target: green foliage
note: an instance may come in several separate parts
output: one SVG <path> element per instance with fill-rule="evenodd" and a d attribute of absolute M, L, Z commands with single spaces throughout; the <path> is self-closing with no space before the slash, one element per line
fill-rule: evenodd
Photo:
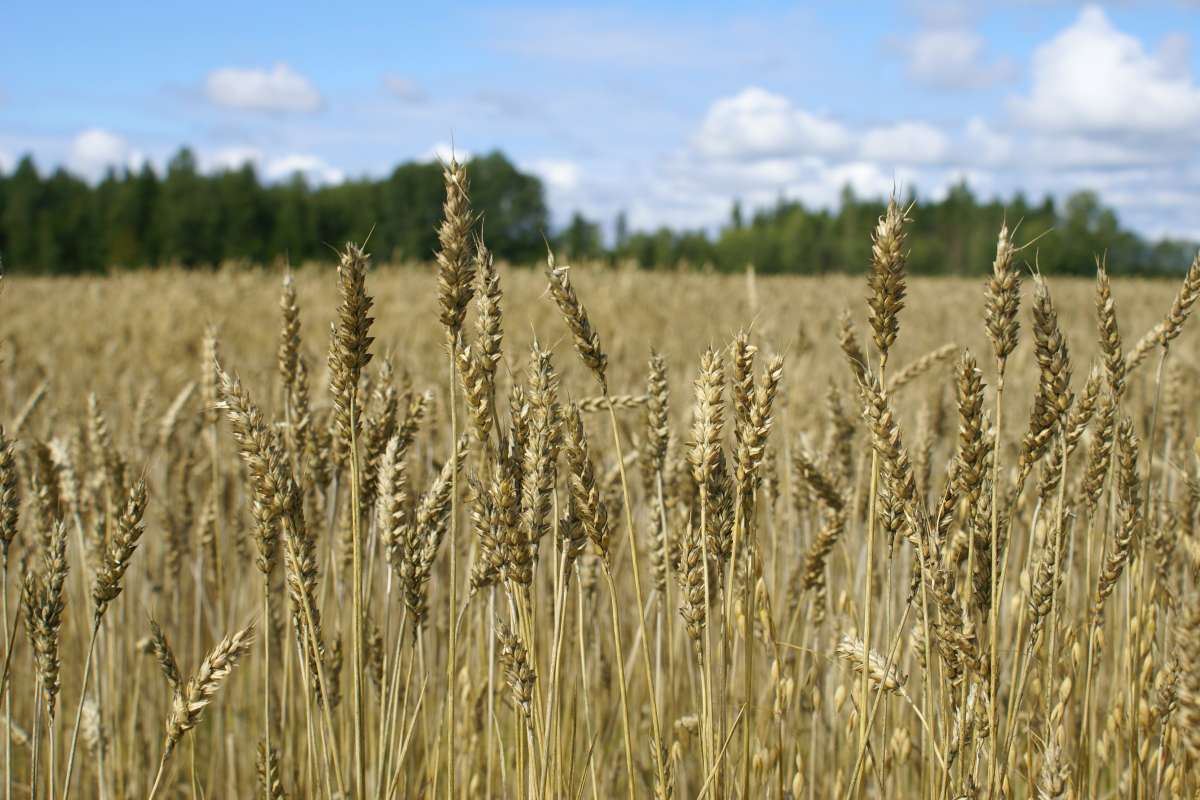
<path fill-rule="evenodd" d="M 427 260 L 434 251 L 444 189 L 438 163 L 405 163 L 381 180 L 352 180 L 335 186 L 310 187 L 301 174 L 276 185 L 262 182 L 252 166 L 206 174 L 199 170 L 194 153 L 184 148 L 172 158 L 162 176 L 148 165 L 138 170 L 111 171 L 93 186 L 61 170 L 42 177 L 30 157 L 23 158 L 10 175 L 0 175 L 0 255 L 7 270 L 56 273 L 102 270 L 110 267 L 139 268 L 175 262 L 186 267 L 210 266 L 230 260 L 264 264 L 283 256 L 294 262 L 331 259 L 333 248 L 348 240 L 361 241 L 370 235 L 370 250 L 383 260 Z M 528 263 L 544 253 L 543 234 L 549 226 L 542 186 L 538 178 L 520 172 L 503 154 L 492 153 L 471 160 L 468 165 L 475 211 L 481 215 L 489 247 L 499 258 Z"/>
<path fill-rule="evenodd" d="M 595 259 L 603 257 L 605 252 L 599 225 L 586 219 L 580 212 L 575 212 L 572 216 L 569 223 L 556 240 L 556 248 L 563 258 L 578 260 L 587 259 Z"/>
<path fill-rule="evenodd" d="M 1103 206 L 1093 192 L 1080 192 L 1069 197 L 1059 208 L 1050 197 L 1033 206 L 1020 193 L 1006 203 L 996 199 L 981 202 L 964 183 L 952 188 L 942 200 L 920 202 L 914 207 L 909 232 L 909 270 L 915 274 L 964 274 L 986 269 L 994 258 L 997 234 L 1003 221 L 1017 227 L 1016 242 L 1035 242 L 1022 252 L 1025 259 L 1045 273 L 1090 275 L 1094 272 L 1096 255 L 1106 253 L 1113 273 L 1151 274 L 1184 270 L 1196 252 L 1196 243 L 1177 241 L 1148 242 L 1120 226 L 1114 211 Z M 809 209 L 799 202 L 780 200 L 774 207 L 761 210 L 747 218 L 740 203 L 733 204 L 729 224 L 714 236 L 701 232 L 672 232 L 666 229 L 629 235 L 615 249 L 615 258 L 634 261 L 645 269 L 684 263 L 735 272 L 751 264 L 761 273 L 792 273 L 861 272 L 870 262 L 870 241 L 866 234 L 886 208 L 880 199 L 860 199 L 848 188 L 842 192 L 838 210 Z"/>
<path fill-rule="evenodd" d="M 148 165 L 136 170 L 111 171 L 95 186 L 61 170 L 42 176 L 28 156 L 8 175 L 0 174 L 0 258 L 9 271 L 68 273 L 177 263 L 190 268 L 230 261 L 263 264 L 284 256 L 294 262 L 331 259 L 337 245 L 370 237 L 369 249 L 382 261 L 428 260 L 436 248 L 436 230 L 444 194 L 440 164 L 402 163 L 384 178 L 351 180 L 337 185 L 313 187 L 299 174 L 281 183 L 263 183 L 251 165 L 209 174 L 200 171 L 194 153 L 184 148 L 172 158 L 162 176 Z M 617 216 L 611 241 L 606 242 L 599 224 L 576 211 L 551 241 L 562 258 L 632 261 L 646 269 L 685 265 L 737 272 L 752 263 L 760 273 L 860 272 L 870 263 L 869 231 L 885 208 L 880 198 L 860 198 L 846 187 L 835 210 L 815 209 L 781 198 L 774 206 L 751 212 L 735 201 L 724 229 L 631 231 L 624 213 Z M 1017 242 L 1036 242 L 1022 254 L 1046 273 L 1091 275 L 1097 254 L 1106 253 L 1113 273 L 1149 274 L 1178 271 L 1189 263 L 1197 245 L 1180 241 L 1148 242 L 1120 225 L 1116 215 L 1092 192 L 1075 193 L 1059 206 L 1049 197 L 1034 205 L 1019 193 L 1008 201 L 980 199 L 963 182 L 938 200 L 916 205 L 909 228 L 910 270 L 917 274 L 958 274 L 986 269 L 993 259 L 996 235 L 1002 220 L 1017 228 Z M 483 236 L 497 258 L 530 265 L 544 256 L 549 223 L 541 180 L 520 170 L 500 152 L 473 158 L 468 165 L 474 210 L 482 216 Z"/>

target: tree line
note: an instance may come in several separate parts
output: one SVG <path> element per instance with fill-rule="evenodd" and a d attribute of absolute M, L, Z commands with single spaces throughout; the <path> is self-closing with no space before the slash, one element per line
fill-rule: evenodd
<path fill-rule="evenodd" d="M 1094 274 L 1096 256 L 1103 254 L 1113 274 L 1177 273 L 1188 266 L 1198 249 L 1195 242 L 1168 239 L 1149 241 L 1121 225 L 1115 212 L 1103 205 L 1095 192 L 1076 192 L 1060 203 L 1049 196 L 1034 204 L 1020 194 L 1006 200 L 979 200 L 963 182 L 939 200 L 900 199 L 904 205 L 914 204 L 907 227 L 910 271 L 917 274 L 976 274 L 991 267 L 1000 226 L 1006 222 L 1017 245 L 1029 244 L 1023 254 L 1045 274 Z M 727 223 L 714 236 L 702 231 L 678 232 L 663 228 L 651 233 L 624 234 L 621 219 L 617 220 L 615 254 L 645 267 L 662 264 L 710 265 L 719 270 L 740 270 L 750 263 L 761 273 L 797 273 L 860 272 L 870 264 L 871 241 L 867 234 L 887 207 L 884 198 L 861 198 L 846 187 L 835 210 L 814 208 L 782 198 L 773 206 L 748 214 L 735 202 Z M 602 255 L 596 226 L 577 214 L 559 239 L 580 243 L 589 254 Z"/>
<path fill-rule="evenodd" d="M 379 260 L 426 260 L 434 251 L 444 189 L 438 163 L 404 163 L 380 180 L 361 179 L 313 187 L 299 174 L 279 183 L 262 181 L 252 165 L 209 173 L 201 172 L 194 153 L 184 148 L 169 161 L 161 175 L 148 163 L 136 170 L 111 170 L 94 186 L 60 168 L 43 176 L 29 156 L 21 160 L 9 175 L 0 176 L 0 253 L 8 270 L 50 273 L 69 273 L 178 264 L 187 267 L 206 267 L 232 261 L 264 265 L 284 256 L 294 263 L 332 260 L 337 245 L 370 237 L 370 248 Z M 486 215 L 485 229 L 488 245 L 501 257 L 524 263 L 544 252 L 543 232 L 548 229 L 548 215 L 541 180 L 518 170 L 503 154 L 493 153 L 469 161 L 472 199 Z"/>
<path fill-rule="evenodd" d="M 7 271 L 60 274 L 176 264 L 195 269 L 232 261 L 263 265 L 285 256 L 293 263 L 331 260 L 337 244 L 370 236 L 370 249 L 380 261 L 428 261 L 436 247 L 436 230 L 444 191 L 439 163 L 408 161 L 381 179 L 356 179 L 333 185 L 310 185 L 301 174 L 281 182 L 263 181 L 252 165 L 213 172 L 201 171 L 194 154 L 185 147 L 160 172 L 148 163 L 137 169 L 112 170 L 93 184 L 61 168 L 43 174 L 28 155 L 0 179 L 0 259 Z M 748 214 L 735 202 L 727 222 L 717 230 L 630 230 L 624 214 L 617 216 L 607 237 L 600 222 L 575 212 L 558 230 L 552 229 L 543 185 L 537 176 L 519 170 L 503 153 L 493 152 L 468 161 L 473 207 L 482 215 L 485 240 L 498 258 L 523 265 L 543 257 L 547 239 L 567 258 L 631 262 L 648 269 L 687 265 L 734 272 L 752 264 L 761 273 L 815 273 L 862 270 L 870 258 L 869 232 L 885 203 L 844 189 L 836 209 L 813 208 L 788 198 Z M 909 236 L 911 272 L 933 274 L 977 272 L 990 264 L 1000 223 L 1006 219 L 1019 243 L 1034 241 L 1039 268 L 1048 273 L 1091 273 L 1096 253 L 1105 252 L 1112 271 L 1144 274 L 1183 269 L 1195 253 L 1196 243 L 1171 240 L 1148 241 L 1120 224 L 1116 214 L 1092 192 L 1079 192 L 1058 203 L 1051 196 L 1034 203 L 1019 194 L 1007 200 L 977 198 L 964 182 L 936 200 L 921 199 L 913 210 Z"/>

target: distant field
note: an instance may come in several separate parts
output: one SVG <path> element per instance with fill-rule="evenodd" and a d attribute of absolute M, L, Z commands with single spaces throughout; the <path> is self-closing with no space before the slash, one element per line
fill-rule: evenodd
<path fill-rule="evenodd" d="M 1160 378 L 1158 346 L 1138 358 L 1119 356 L 1166 318 L 1183 280 L 1111 282 L 1121 341 L 1101 347 L 1094 280 L 1049 279 L 1047 301 L 1021 262 L 1020 329 L 998 408 L 993 340 L 984 324 L 988 264 L 972 279 L 904 279 L 894 262 L 874 265 L 907 287 L 898 313 L 896 284 L 877 292 L 864 277 L 790 278 L 573 268 L 568 275 L 584 312 L 538 268 L 498 268 L 502 316 L 477 329 L 480 295 L 456 305 L 434 266 L 366 268 L 349 253 L 342 270 L 307 268 L 294 274 L 296 327 L 281 327 L 282 272 L 187 273 L 171 270 L 74 279 L 5 278 L 0 296 L 0 418 L 11 457 L 0 461 L 1 534 L 10 539 L 5 632 L 19 619 L 9 680 L 13 794 L 62 797 L 77 713 L 82 715 L 71 797 L 146 797 L 158 776 L 157 796 L 266 797 L 712 797 L 985 797 L 990 775 L 1009 797 L 1189 797 L 1200 788 L 1200 552 L 1196 441 L 1200 326 L 1185 320 L 1200 286 L 1194 274 Z M 450 367 L 439 293 L 466 316 L 451 415 Z M 899 329 L 883 370 L 866 299 L 894 312 Z M 847 309 L 867 364 L 859 386 L 839 338 Z M 454 434 L 467 434 L 459 472 L 451 470 Z M 604 358 L 612 418 L 593 369 Z M 83 701 L 84 672 L 94 620 L 100 620 Z M 663 357 L 659 380 L 648 382 L 652 349 Z M 500 347 L 491 380 L 479 354 Z M 340 326 L 330 373 L 330 323 Z"/>
<path fill-rule="evenodd" d="M 217 325 L 226 359 L 252 383 L 273 388 L 281 272 L 265 270 L 214 273 L 173 271 L 122 273 L 110 278 L 40 279 L 6 277 L 0 334 L 18 347 L 19 359 L 8 368 L 6 391 L 16 405 L 41 377 L 55 373 L 77 393 L 63 402 L 81 402 L 78 390 L 92 388 L 102 395 L 129 401 L 148 391 L 163 405 L 187 382 L 197 378 L 201 339 L 207 324 Z M 833 377 L 849 391 L 853 380 L 836 348 L 840 314 L 848 309 L 861 329 L 866 324 L 866 277 L 772 277 L 676 272 L 617 271 L 584 266 L 571 273 L 609 347 L 614 392 L 641 392 L 650 346 L 666 355 L 674 384 L 693 378 L 702 349 L 727 343 L 740 328 L 751 330 L 764 349 L 800 359 L 804 369 L 785 385 L 785 399 L 819 400 Z M 444 385 L 444 332 L 430 322 L 436 318 L 435 268 L 382 266 L 373 267 L 368 280 L 374 298 L 376 353 L 392 353 L 394 365 L 411 376 L 417 388 Z M 989 352 L 982 320 L 986 264 L 977 278 L 910 278 L 900 337 L 890 361 L 895 368 L 949 342 L 971 349 L 982 362 Z M 504 293 L 505 362 L 512 371 L 523 369 L 533 335 L 558 352 L 557 367 L 574 382 L 584 369 L 569 354 L 569 341 L 547 292 L 541 267 L 500 267 Z M 296 271 L 295 278 L 305 336 L 303 346 L 318 380 L 325 367 L 329 325 L 335 313 L 336 274 L 333 267 Z M 1081 381 L 1097 352 L 1093 280 L 1050 278 L 1050 283 Z M 1113 280 L 1122 330 L 1129 339 L 1143 334 L 1161 317 L 1179 288 L 1174 280 Z M 1199 339 L 1189 331 L 1170 359 L 1177 366 L 1200 367 L 1192 347 Z M 1013 359 L 1018 383 L 1030 377 L 1033 344 L 1027 337 Z M 691 402 L 690 392 L 681 383 L 676 395 L 680 414 Z M 1021 321 L 1028 330 L 1028 295 Z"/>

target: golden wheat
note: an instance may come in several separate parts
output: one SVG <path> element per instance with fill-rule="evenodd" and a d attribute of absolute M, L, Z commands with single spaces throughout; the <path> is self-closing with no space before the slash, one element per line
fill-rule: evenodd
<path fill-rule="evenodd" d="M 978 264 L 980 279 L 910 279 L 904 229 L 920 211 L 891 203 L 873 231 L 870 275 L 797 279 L 560 266 L 551 252 L 538 270 L 498 263 L 488 251 L 463 166 L 451 160 L 435 267 L 373 267 L 365 245 L 345 245 L 336 272 L 313 265 L 287 272 L 155 273 L 61 280 L 8 278 L 0 318 L 0 530 L 6 796 L 59 797 L 652 797 L 1190 797 L 1200 791 L 1200 588 L 1199 341 L 1187 321 L 1200 295 L 1197 261 L 1179 283 L 1113 278 L 1100 258 L 1095 283 L 1036 275 L 1022 298 L 1023 250 L 1001 225 L 994 264 Z M 327 357 L 305 334 L 332 323 Z M 863 296 L 867 302 L 832 308 L 827 298 Z"/>

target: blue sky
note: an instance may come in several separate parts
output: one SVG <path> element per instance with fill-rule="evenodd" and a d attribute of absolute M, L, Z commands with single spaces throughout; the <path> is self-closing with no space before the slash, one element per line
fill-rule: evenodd
<path fill-rule="evenodd" d="M 780 194 L 818 205 L 832 205 L 846 183 L 866 194 L 883 194 L 899 183 L 933 197 L 964 177 L 982 194 L 1056 193 L 1092 187 L 1146 234 L 1200 235 L 1200 0 L 1090 4 L 1036 0 L 996 2 L 685 3 L 500 4 L 156 3 L 24 4 L 7 12 L 0 58 L 0 169 L 28 151 L 44 167 L 60 164 L 94 179 L 110 164 L 163 163 L 182 143 L 193 147 L 206 170 L 250 161 L 271 180 L 301 169 L 317 182 L 386 173 L 396 162 L 448 152 L 473 153 L 499 148 L 546 180 L 552 207 L 560 220 L 574 208 L 607 221 L 624 208 L 635 226 L 711 226 L 724 220 L 735 196 L 750 206 L 772 203 Z"/>

